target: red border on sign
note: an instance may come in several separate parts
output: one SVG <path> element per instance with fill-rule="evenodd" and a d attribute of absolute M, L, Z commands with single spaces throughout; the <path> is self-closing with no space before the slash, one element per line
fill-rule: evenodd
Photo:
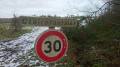
<path fill-rule="evenodd" d="M 67 49 L 67 40 L 65 36 L 61 33 L 57 31 L 49 31 L 45 32 L 44 34 L 42 34 L 40 38 L 39 37 L 37 43 L 36 47 L 36 51 L 39 57 L 40 58 L 45 61 L 48 62 L 53 62 L 59 60 L 65 53 Z M 57 56 L 53 57 L 49 57 L 44 54 L 42 50 L 42 44 L 45 39 L 50 36 L 52 36 L 53 35 L 57 36 L 62 40 L 63 46 L 63 47 L 61 51 Z"/>

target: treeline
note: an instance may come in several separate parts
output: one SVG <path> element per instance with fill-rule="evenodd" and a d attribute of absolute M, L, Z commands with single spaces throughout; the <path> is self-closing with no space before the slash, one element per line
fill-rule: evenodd
<path fill-rule="evenodd" d="M 86 16 L 80 18 L 83 20 L 80 20 L 79 25 L 75 28 L 69 28 L 63 29 L 65 34 L 66 34 L 69 41 L 70 46 L 69 44 L 68 54 L 74 62 L 75 65 L 84 65 L 86 67 L 96 66 L 109 67 L 119 67 L 120 63 L 120 0 L 107 0 L 103 6 L 105 5 L 105 7 L 106 8 L 102 9 L 104 7 L 99 8 L 96 12 L 92 13 L 91 15 L 86 17 Z M 88 21 L 87 21 L 86 25 L 80 25 L 83 21 L 84 20 L 90 20 Z M 96 16 L 95 14 L 100 11 L 102 11 L 103 12 L 98 15 Z M 71 46 L 72 45 L 74 46 Z"/>

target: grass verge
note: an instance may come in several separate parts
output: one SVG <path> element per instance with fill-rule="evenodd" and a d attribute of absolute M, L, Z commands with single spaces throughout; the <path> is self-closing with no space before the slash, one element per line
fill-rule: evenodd
<path fill-rule="evenodd" d="M 7 39 L 8 38 L 13 39 L 11 38 L 16 38 L 22 35 L 31 31 L 32 30 L 29 30 L 27 29 L 15 32 L 12 30 L 7 29 L 4 29 L 0 30 L 0 40 Z"/>

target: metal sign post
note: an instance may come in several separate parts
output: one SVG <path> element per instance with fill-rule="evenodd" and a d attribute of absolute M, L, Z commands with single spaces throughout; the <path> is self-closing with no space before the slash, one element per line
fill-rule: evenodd
<path fill-rule="evenodd" d="M 67 49 L 68 45 L 67 39 L 65 35 L 60 31 L 53 29 L 56 27 L 76 27 L 77 25 L 78 24 L 76 19 L 70 18 L 49 18 L 33 17 L 27 17 L 23 16 L 19 18 L 20 20 L 20 24 L 23 26 L 29 25 L 30 26 L 48 26 L 50 30 L 45 31 L 45 32 L 38 36 L 37 40 L 36 38 L 35 48 L 34 46 L 36 54 L 37 55 L 39 59 L 43 60 L 44 62 L 48 62 L 51 66 L 51 63 L 55 62 L 61 59 L 65 53 Z"/>

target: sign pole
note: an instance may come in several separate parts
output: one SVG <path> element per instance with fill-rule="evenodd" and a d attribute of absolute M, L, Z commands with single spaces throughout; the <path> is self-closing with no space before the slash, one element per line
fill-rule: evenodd
<path fill-rule="evenodd" d="M 78 21 L 74 18 L 63 18 L 65 17 L 57 18 L 50 18 L 36 17 L 32 17 L 22 16 L 18 19 L 20 19 L 19 21 L 22 26 L 48 26 L 50 30 L 45 31 L 45 32 L 38 36 L 38 38 L 37 38 L 34 46 L 36 55 L 38 56 L 38 58 L 45 62 L 48 62 L 48 64 L 50 67 L 54 67 L 53 61 L 54 62 L 55 62 L 61 59 L 64 55 L 67 50 L 68 44 L 68 42 L 66 36 L 63 34 L 64 33 L 58 30 L 55 30 L 55 27 L 61 27 L 62 30 L 62 27 L 76 27 L 78 23 Z"/>
<path fill-rule="evenodd" d="M 51 63 L 49 63 L 49 67 L 53 67 L 55 66 Z M 49 27 L 49 29 L 55 29 L 55 27 Z"/>
<path fill-rule="evenodd" d="M 49 67 L 54 67 L 54 64 L 53 63 L 49 63 Z"/>
<path fill-rule="evenodd" d="M 49 29 L 55 29 L 55 27 L 49 27 Z"/>

